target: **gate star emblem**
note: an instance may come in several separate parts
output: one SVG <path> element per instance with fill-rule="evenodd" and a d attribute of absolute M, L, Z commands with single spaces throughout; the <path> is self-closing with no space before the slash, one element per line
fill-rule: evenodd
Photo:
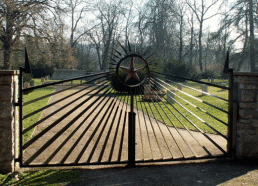
<path fill-rule="evenodd" d="M 138 69 L 136 69 L 135 65 L 134 58 L 132 57 L 130 65 L 130 68 L 122 66 L 118 67 L 120 68 L 126 72 L 128 73 L 126 77 L 125 82 L 126 82 L 132 77 L 134 77 L 138 82 L 142 82 L 141 81 L 137 73 L 138 72 L 146 68 L 146 66 L 142 67 Z"/>

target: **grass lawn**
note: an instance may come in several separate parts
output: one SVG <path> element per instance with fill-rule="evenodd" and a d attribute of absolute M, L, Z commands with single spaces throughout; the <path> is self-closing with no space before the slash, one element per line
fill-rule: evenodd
<path fill-rule="evenodd" d="M 81 181 L 80 179 L 81 171 L 79 170 L 41 170 L 37 171 L 33 170 L 35 171 L 20 172 L 16 174 L 18 175 L 15 178 L 15 173 L 8 174 L 4 175 L 0 174 L 0 185 L 26 185 L 41 186 L 46 185 L 51 186 L 64 185 L 70 183 L 77 183 Z"/>
<path fill-rule="evenodd" d="M 87 81 L 85 80 L 73 80 L 71 83 L 71 81 L 63 83 L 66 84 L 76 84 L 85 83 Z"/>
<path fill-rule="evenodd" d="M 195 130 L 197 129 L 184 119 L 176 110 L 180 111 L 184 115 L 201 129 L 206 132 L 217 133 L 176 103 L 170 104 L 166 101 L 167 96 L 160 102 L 148 102 L 142 101 L 142 95 L 137 95 L 134 100 L 134 104 L 139 110 L 143 110 L 144 112 L 156 117 L 159 121 L 167 123 L 169 125 L 174 125 L 181 128 L 185 127 L 181 123 L 177 121 L 176 117 L 190 129 Z M 17 173 L 19 178 L 15 177 L 15 173 L 2 175 L 0 173 L 0 185 L 63 185 L 71 182 L 75 183 L 80 181 L 81 170 L 42 170 L 36 171 L 21 172 Z M 227 136 L 227 126 L 221 123 L 177 97 L 174 97 L 176 101 L 202 119 L 221 133 Z M 226 114 L 192 98 L 191 98 L 180 92 L 175 93 L 182 98 L 199 107 L 223 121 L 227 124 L 228 116 Z M 228 103 L 222 100 L 209 96 L 202 96 L 201 93 L 184 87 L 181 90 L 199 99 L 207 102 L 226 111 L 228 110 Z M 50 87 L 46 87 L 41 89 L 35 90 L 31 93 L 27 95 L 24 95 L 24 102 L 26 102 L 53 92 L 54 88 Z M 28 105 L 24 106 L 23 113 L 25 115 L 48 104 L 49 97 Z M 219 88 L 209 87 L 207 92 L 226 99 L 228 98 L 228 91 L 222 91 Z M 39 118 L 43 112 L 40 112 L 24 120 L 24 129 L 35 123 Z M 185 83 L 184 84 L 200 90 L 200 84 L 191 82 Z M 28 141 L 33 130 L 33 129 L 24 135 L 24 142 Z M 228 83 L 224 80 L 215 80 L 216 84 Z M 40 79 L 35 79 L 35 86 L 41 83 Z M 122 99 L 128 94 L 121 94 L 120 99 Z M 80 80 L 76 80 L 79 82 L 73 82 L 74 84 L 79 83 Z M 130 98 L 125 100 L 130 103 Z"/>
<path fill-rule="evenodd" d="M 0 174 L 0 185 L 52 185 L 50 186 L 59 185 L 63 185 L 69 183 L 75 183 L 80 182 L 81 171 L 77 170 L 41 170 L 37 171 L 32 171 L 22 172 L 16 173 L 18 174 L 15 178 L 15 173 L 7 174 Z M 35 90 L 29 94 L 23 96 L 23 101 L 26 102 L 37 98 L 51 93 L 55 90 L 52 86 L 39 89 Z M 23 107 L 23 114 L 25 115 L 29 113 L 46 105 L 49 101 L 50 97 L 44 99 L 31 104 L 27 105 Z M 38 121 L 43 111 L 28 118 L 23 122 L 24 126 L 24 129 L 30 126 Z M 24 135 L 24 142 L 28 141 L 34 129 L 32 129 L 25 134 Z M 35 86 L 40 85 L 42 79 L 33 79 L 35 82 Z M 18 180 L 17 178 L 18 175 Z"/>
<path fill-rule="evenodd" d="M 217 133 L 216 130 L 221 133 L 226 136 L 227 134 L 227 126 L 205 113 L 207 112 L 216 117 L 220 120 L 226 123 L 228 122 L 228 116 L 227 114 L 208 105 L 204 103 L 190 97 L 180 92 L 176 92 L 174 93 L 182 98 L 174 97 L 177 102 L 170 104 L 167 101 L 168 96 L 166 94 L 164 98 L 161 102 L 147 102 L 142 100 L 142 95 L 135 96 L 134 100 L 134 104 L 138 109 L 143 111 L 148 114 L 155 117 L 158 121 L 164 122 L 171 126 L 175 125 L 180 128 L 185 128 L 178 120 L 179 120 L 188 128 L 192 130 L 197 130 L 194 126 L 187 121 L 179 112 L 180 112 L 202 130 L 205 132 L 213 133 Z M 182 86 L 182 91 L 183 91 L 199 99 L 215 106 L 225 111 L 229 110 L 228 109 L 228 102 L 217 98 L 205 95 L 203 97 L 202 93 L 193 90 Z M 228 99 L 228 91 L 223 91 L 219 88 L 208 86 L 208 93 L 218 96 L 225 99 Z M 201 90 L 199 83 L 189 82 L 182 84 Z M 224 80 L 215 80 L 215 84 L 221 84 L 227 82 Z M 171 90 L 174 88 L 167 86 L 165 86 Z M 180 98 L 184 99 L 191 103 L 188 103 Z M 193 115 L 194 114 L 200 118 L 198 119 Z M 201 111 L 197 108 L 200 108 L 204 111 Z M 130 103 L 130 98 L 127 102 Z M 195 105 L 196 107 L 192 106 L 191 104 Z M 163 90 L 167 91 L 164 87 Z M 214 131 L 211 127 L 215 129 Z M 207 124 L 211 126 L 207 126 Z M 182 106 L 178 105 L 181 104 Z M 186 109 L 182 108 L 185 107 Z M 185 110 L 188 109 L 189 111 Z"/>
<path fill-rule="evenodd" d="M 44 87 L 46 88 L 37 89 L 32 92 L 28 94 L 23 96 L 23 101 L 26 102 L 43 96 L 51 93 L 55 90 L 54 89 L 53 87 Z M 49 97 L 33 103 L 32 103 L 23 107 L 23 115 L 29 114 L 30 113 L 46 105 L 47 105 L 48 101 L 49 101 L 50 97 Z M 43 111 L 40 112 L 28 118 L 23 121 L 23 125 L 24 129 L 25 129 L 33 124 L 38 121 Z M 25 133 L 24 136 L 24 143 L 27 142 L 31 135 L 34 129 L 34 128 Z M 35 82 L 35 86 L 39 85 L 41 83 L 41 79 L 33 79 Z"/>

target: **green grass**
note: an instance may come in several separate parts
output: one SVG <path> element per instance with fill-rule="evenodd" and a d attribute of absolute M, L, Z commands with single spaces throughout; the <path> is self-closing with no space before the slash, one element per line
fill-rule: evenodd
<path fill-rule="evenodd" d="M 51 93 L 55 90 L 54 89 L 53 87 L 44 87 L 46 88 L 37 89 L 32 92 L 28 94 L 23 96 L 23 101 L 26 102 L 43 96 Z M 26 115 L 44 106 L 46 106 L 50 98 L 51 97 L 49 97 L 33 103 L 32 103 L 23 107 L 23 115 Z M 28 118 L 23 121 L 23 126 L 25 130 L 27 128 L 39 120 L 40 117 L 43 111 L 42 111 Z M 24 143 L 26 143 L 31 136 L 32 132 L 33 132 L 34 128 L 33 128 L 23 135 L 24 139 Z M 32 79 L 35 80 L 35 86 L 39 85 L 41 82 L 41 80 L 39 79 Z"/>
<path fill-rule="evenodd" d="M 192 130 L 197 130 L 194 126 L 187 121 L 183 116 L 176 111 L 176 109 L 179 111 L 202 130 L 209 133 L 217 133 L 217 132 L 205 124 L 183 108 L 177 103 L 169 104 L 166 100 L 167 96 L 160 102 L 146 102 L 142 100 L 142 95 L 135 96 L 134 103 L 135 107 L 154 117 L 158 120 L 172 126 L 174 125 L 180 128 L 185 128 L 177 119 L 177 118 L 188 128 Z M 175 96 L 175 100 L 197 116 L 203 120 L 222 134 L 227 135 L 228 130 L 227 126 L 208 115 L 207 114 L 192 106 L 190 104 Z M 176 92 L 177 95 L 214 116 L 226 123 L 228 122 L 228 116 L 227 114 L 212 107 L 208 105 L 191 98 L 184 94 L 180 92 Z M 183 87 L 182 90 L 187 93 L 195 97 L 211 104 L 226 111 L 228 110 L 228 102 L 209 96 L 202 96 L 202 93 Z M 228 91 L 223 91 L 219 88 L 212 87 L 208 86 L 208 93 L 210 93 L 223 98 L 228 99 Z M 200 84 L 191 82 L 192 83 L 183 83 L 200 90 Z M 219 82 L 219 80 L 215 80 L 217 84 L 221 84 L 225 82 Z M 130 98 L 127 102 L 130 103 Z"/>
<path fill-rule="evenodd" d="M 46 88 L 37 89 L 32 92 L 28 94 L 23 96 L 23 102 L 27 102 L 34 99 L 47 95 L 53 92 L 55 88 L 51 87 L 44 87 Z M 24 116 L 34 111 L 47 105 L 48 101 L 49 101 L 50 97 L 49 97 L 33 103 L 32 103 L 23 107 L 23 114 Z M 29 127 L 39 120 L 40 116 L 42 115 L 43 111 L 42 111 L 28 118 L 23 121 L 23 125 L 24 129 L 28 128 Z M 34 128 L 30 130 L 23 135 L 24 141 L 25 144 L 29 139 L 34 129 Z M 40 78 L 37 78 L 33 79 L 35 83 L 35 86 L 37 86 L 41 84 L 41 80 Z M 73 84 L 79 84 L 80 82 L 80 80 L 77 80 L 73 81 Z M 57 80 L 49 80 L 46 82 L 54 82 Z M 66 82 L 66 84 L 70 84 L 72 82 Z M 82 82 L 86 82 L 84 79 Z"/>
<path fill-rule="evenodd" d="M 5 174 L 0 174 L 0 185 L 33 185 L 37 186 L 42 185 L 49 185 L 51 186 L 62 185 L 70 183 L 75 183 L 80 182 L 81 171 L 77 170 L 41 170 L 37 171 L 18 172 L 18 182 L 14 175 L 17 173 Z M 52 86 L 39 89 L 35 90 L 27 95 L 23 95 L 23 101 L 26 102 L 51 93 L 55 90 Z M 28 114 L 44 106 L 46 106 L 50 98 L 50 97 L 44 99 L 31 104 L 27 105 L 23 107 L 23 115 Z M 33 124 L 38 121 L 43 111 L 28 118 L 23 121 L 24 129 L 25 129 Z M 24 142 L 27 142 L 31 135 L 34 129 L 33 129 L 24 134 Z M 35 82 L 35 86 L 40 85 L 41 83 L 41 79 L 33 79 Z"/>
<path fill-rule="evenodd" d="M 0 176 L 0 185 L 20 185 L 39 186 L 47 185 L 50 186 L 54 186 L 63 185 L 71 183 L 77 183 L 81 181 L 80 176 L 82 171 L 78 170 L 38 170 L 40 171 L 35 171 L 19 172 L 17 176 L 19 180 L 16 180 L 15 175 L 16 173 L 2 175 L 1 173 Z"/>
<path fill-rule="evenodd" d="M 33 79 L 34 81 L 34 85 L 37 86 L 41 84 L 41 79 L 39 78 L 35 78 Z"/>
<path fill-rule="evenodd" d="M 72 81 L 66 82 L 63 84 L 80 84 L 81 82 L 81 80 L 73 80 L 72 83 L 70 82 Z M 85 83 L 86 81 L 87 80 L 82 80 L 82 83 Z"/>

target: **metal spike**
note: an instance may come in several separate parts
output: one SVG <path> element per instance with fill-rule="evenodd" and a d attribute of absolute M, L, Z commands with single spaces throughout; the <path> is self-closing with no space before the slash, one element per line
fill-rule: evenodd
<path fill-rule="evenodd" d="M 125 49 L 123 45 L 122 47 L 122 44 L 118 41 L 119 44 L 127 55 L 128 55 L 128 53 L 126 49 Z"/>
<path fill-rule="evenodd" d="M 149 51 L 149 49 L 147 49 L 145 53 L 142 55 L 145 56 Z"/>
<path fill-rule="evenodd" d="M 116 65 L 118 64 L 110 63 L 112 62 L 107 62 L 108 64 L 112 65 Z"/>
<path fill-rule="evenodd" d="M 109 54 L 114 55 L 112 56 L 116 56 L 115 57 L 120 59 L 120 57 L 114 54 L 109 52 Z"/>
<path fill-rule="evenodd" d="M 119 51 L 114 48 L 112 49 L 114 50 L 121 56 L 123 56 Z"/>
<path fill-rule="evenodd" d="M 132 52 L 131 47 L 129 40 L 128 41 L 129 52 Z"/>
<path fill-rule="evenodd" d="M 147 59 L 154 55 L 155 53 L 154 51 L 154 53 L 147 57 L 146 59 Z"/>
<path fill-rule="evenodd" d="M 116 60 L 109 56 L 110 59 L 117 63 Z"/>
<path fill-rule="evenodd" d="M 31 73 L 31 70 L 28 56 L 26 46 L 25 48 L 25 65 L 24 72 L 27 73 Z"/>
<path fill-rule="evenodd" d="M 223 73 L 225 74 L 229 72 L 229 51 L 227 51 L 227 53 L 224 67 Z"/>

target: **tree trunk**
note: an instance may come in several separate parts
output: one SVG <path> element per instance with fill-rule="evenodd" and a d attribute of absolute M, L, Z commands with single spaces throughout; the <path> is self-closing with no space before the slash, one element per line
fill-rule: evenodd
<path fill-rule="evenodd" d="M 255 72 L 256 71 L 255 64 L 255 57 L 254 42 L 254 27 L 253 12 L 253 1 L 251 0 L 249 0 L 249 14 L 250 18 L 249 16 L 250 26 L 250 60 L 251 72 Z"/>
<path fill-rule="evenodd" d="M 199 37 L 199 61 L 200 71 L 203 72 L 202 56 L 202 20 L 200 24 Z"/>
<path fill-rule="evenodd" d="M 4 56 L 4 69 L 7 70 L 11 70 L 12 64 L 11 59 L 12 45 L 13 41 L 12 40 L 13 36 L 12 32 L 13 34 L 12 22 L 13 20 L 8 15 L 10 14 L 8 11 L 6 18 L 6 31 L 3 42 Z"/>
<path fill-rule="evenodd" d="M 191 33 L 190 48 L 190 60 L 189 63 L 191 69 L 193 65 L 193 36 L 194 32 L 193 25 L 193 16 L 192 14 L 191 23 L 192 23 L 191 28 Z"/>
<path fill-rule="evenodd" d="M 237 66 L 237 67 L 236 71 L 240 71 L 245 59 L 245 56 L 244 58 L 246 50 L 246 46 L 248 39 L 248 33 L 247 22 L 248 22 L 246 19 L 246 33 L 243 49 L 242 56 Z M 247 17 L 246 17 L 247 19 L 249 18 Z"/>
<path fill-rule="evenodd" d="M 180 19 L 181 19 L 180 22 L 180 34 L 179 32 L 180 36 L 179 34 L 180 41 L 179 54 L 179 62 L 181 63 L 182 62 L 182 58 L 183 46 L 183 38 L 182 34 L 183 24 L 183 16 L 181 16 Z"/>
<path fill-rule="evenodd" d="M 110 46 L 111 41 L 113 34 L 113 29 L 110 25 L 108 36 L 108 39 L 104 45 L 104 51 L 102 59 L 102 69 L 100 70 L 105 70 L 106 68 L 106 63 L 108 56 L 108 54 Z"/>
<path fill-rule="evenodd" d="M 102 70 L 102 67 L 100 54 L 100 50 L 98 46 L 96 46 L 97 53 L 98 57 L 98 59 L 100 70 Z"/>
<path fill-rule="evenodd" d="M 11 62 L 11 48 L 9 44 L 8 42 L 8 44 L 4 44 L 4 68 L 2 69 L 7 70 L 11 70 L 12 65 Z"/>

